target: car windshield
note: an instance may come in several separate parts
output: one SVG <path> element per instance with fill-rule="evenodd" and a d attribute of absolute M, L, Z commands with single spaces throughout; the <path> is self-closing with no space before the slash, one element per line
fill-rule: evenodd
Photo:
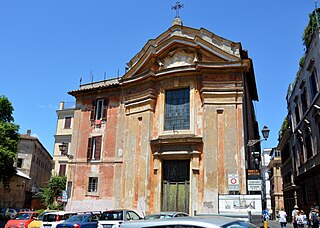
<path fill-rule="evenodd" d="M 153 215 L 149 215 L 145 217 L 145 219 L 149 220 L 158 219 L 171 218 L 174 216 L 170 214 L 151 214 Z"/>
<path fill-rule="evenodd" d="M 112 212 L 105 212 L 101 215 L 100 220 L 123 220 L 123 218 L 122 211 L 114 211 Z"/>
<path fill-rule="evenodd" d="M 20 213 L 16 215 L 15 219 L 18 220 L 26 220 L 30 219 L 31 215 L 30 213 Z"/>
<path fill-rule="evenodd" d="M 75 215 L 66 220 L 66 222 L 81 222 L 89 215 Z"/>

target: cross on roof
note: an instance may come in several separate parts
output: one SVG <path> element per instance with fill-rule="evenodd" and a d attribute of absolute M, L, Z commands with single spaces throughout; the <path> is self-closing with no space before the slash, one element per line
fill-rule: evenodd
<path fill-rule="evenodd" d="M 180 4 L 180 2 L 176 2 L 176 3 L 173 7 L 172 5 L 172 10 L 175 10 L 176 12 L 176 18 L 180 18 L 179 15 L 179 11 L 182 7 L 183 9 L 183 4 Z"/>

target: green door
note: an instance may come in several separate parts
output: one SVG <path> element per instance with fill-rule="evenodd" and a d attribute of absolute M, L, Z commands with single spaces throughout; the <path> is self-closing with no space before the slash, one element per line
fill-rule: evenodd
<path fill-rule="evenodd" d="M 162 196 L 162 211 L 178 211 L 185 212 L 189 213 L 189 191 L 190 169 L 190 160 L 163 160 L 163 173 Z"/>

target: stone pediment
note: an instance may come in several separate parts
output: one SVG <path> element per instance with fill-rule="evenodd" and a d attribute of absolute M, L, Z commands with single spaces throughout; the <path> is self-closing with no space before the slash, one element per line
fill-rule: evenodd
<path fill-rule="evenodd" d="M 177 49 L 172 51 L 168 53 L 168 54 L 165 58 L 161 59 L 162 58 L 157 58 L 157 62 L 159 66 L 159 69 L 165 69 L 169 68 L 182 66 L 191 65 L 198 61 L 198 59 L 197 52 L 188 50 L 188 49 L 179 48 Z"/>
<path fill-rule="evenodd" d="M 241 59 L 240 55 L 241 47 L 240 43 L 235 43 L 217 36 L 204 29 L 199 30 L 191 28 L 175 25 L 154 40 L 149 40 L 140 52 L 134 56 L 128 64 L 128 72 L 124 75 L 123 79 L 133 78 L 138 75 L 148 71 L 152 71 L 155 72 L 172 68 L 176 68 L 195 65 L 200 62 L 205 63 L 212 63 L 233 62 L 239 61 Z"/>

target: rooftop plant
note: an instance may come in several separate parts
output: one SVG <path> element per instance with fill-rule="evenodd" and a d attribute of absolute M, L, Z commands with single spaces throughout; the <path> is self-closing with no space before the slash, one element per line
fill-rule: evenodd
<path fill-rule="evenodd" d="M 320 9 L 316 9 L 311 13 L 309 15 L 309 22 L 305 29 L 304 30 L 302 38 L 304 46 L 306 47 L 306 51 L 308 49 L 311 43 L 313 34 L 316 29 L 319 26 L 320 22 L 319 24 L 320 13 Z"/>

